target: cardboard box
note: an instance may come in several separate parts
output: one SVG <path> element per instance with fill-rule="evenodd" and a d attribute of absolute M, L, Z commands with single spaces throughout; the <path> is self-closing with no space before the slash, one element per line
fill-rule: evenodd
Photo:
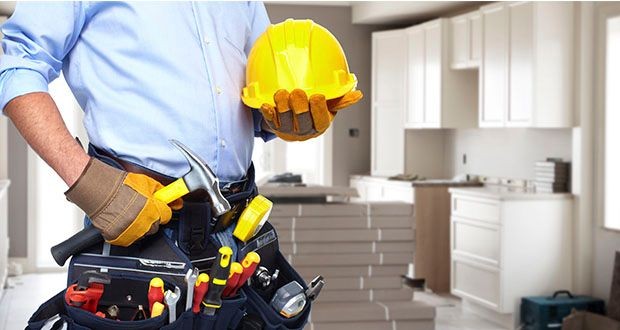
<path fill-rule="evenodd" d="M 562 325 L 562 330 L 620 330 L 620 323 L 608 317 L 588 312 L 578 311 L 573 311 L 570 315 L 564 318 Z"/>

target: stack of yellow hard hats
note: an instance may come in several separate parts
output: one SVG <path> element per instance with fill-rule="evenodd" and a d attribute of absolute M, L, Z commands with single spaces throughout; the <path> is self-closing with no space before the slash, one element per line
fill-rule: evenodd
<path fill-rule="evenodd" d="M 273 97 L 276 90 L 285 89 L 289 91 L 295 89 L 303 89 L 308 96 L 315 94 L 323 94 L 328 100 L 342 96 L 356 87 L 357 79 L 355 75 L 350 73 L 345 55 L 337 39 L 326 29 L 310 20 L 298 20 L 288 19 L 280 24 L 272 25 L 258 38 L 249 55 L 246 73 L 246 87 L 243 88 L 242 99 L 245 104 L 253 108 L 259 108 L 265 103 L 274 105 Z"/>

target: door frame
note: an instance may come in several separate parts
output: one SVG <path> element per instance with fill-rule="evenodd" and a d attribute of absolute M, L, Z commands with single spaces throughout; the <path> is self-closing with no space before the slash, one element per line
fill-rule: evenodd
<path fill-rule="evenodd" d="M 594 103 L 593 120 L 594 128 L 593 132 L 594 148 L 594 176 L 595 188 L 593 192 L 595 228 L 601 228 L 604 230 L 615 232 L 620 232 L 619 230 L 605 227 L 605 214 L 604 210 L 605 204 L 605 131 L 606 69 L 606 42 L 607 38 L 606 29 L 607 20 L 612 17 L 620 17 L 620 3 L 598 3 L 596 10 L 595 42 L 594 83 Z"/>

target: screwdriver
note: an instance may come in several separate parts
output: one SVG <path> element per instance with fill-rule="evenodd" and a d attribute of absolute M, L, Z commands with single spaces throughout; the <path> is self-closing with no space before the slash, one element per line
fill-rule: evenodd
<path fill-rule="evenodd" d="M 244 258 L 241 263 L 243 268 L 243 272 L 240 276 L 239 280 L 235 287 L 229 294 L 229 296 L 236 296 L 238 289 L 242 287 L 245 283 L 253 274 L 257 267 L 260 262 L 260 255 L 253 251 L 247 254 Z"/>
<path fill-rule="evenodd" d="M 205 315 L 214 315 L 217 309 L 221 308 L 222 300 L 222 293 L 226 286 L 227 281 L 231 264 L 231 257 L 233 253 L 232 249 L 228 246 L 224 246 L 219 249 L 217 257 L 213 264 L 210 274 L 210 281 L 207 293 L 203 301 L 203 305 L 206 307 L 204 311 Z"/>
<path fill-rule="evenodd" d="M 193 313 L 200 313 L 200 305 L 205 295 L 208 290 L 209 282 L 209 275 L 205 273 L 200 273 L 195 284 L 192 309 Z"/>
<path fill-rule="evenodd" d="M 243 268 L 241 264 L 237 262 L 233 262 L 231 265 L 229 279 L 228 277 L 227 283 L 222 295 L 224 297 L 229 297 L 231 292 L 234 290 L 238 283 L 241 275 L 243 271 Z"/>
<path fill-rule="evenodd" d="M 153 306 L 155 302 L 163 303 L 164 297 L 164 283 L 162 279 L 158 277 L 153 277 L 149 284 L 149 288 L 147 296 L 149 304 L 149 311 L 153 312 Z"/>
<path fill-rule="evenodd" d="M 151 312 L 151 316 L 149 317 L 154 318 L 159 316 L 164 313 L 163 312 L 165 308 L 165 306 L 163 303 L 156 301 L 153 305 Z"/>

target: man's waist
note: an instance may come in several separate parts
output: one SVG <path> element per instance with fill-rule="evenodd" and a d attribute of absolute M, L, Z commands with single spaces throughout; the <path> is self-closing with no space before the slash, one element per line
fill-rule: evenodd
<path fill-rule="evenodd" d="M 94 157 L 107 163 L 112 166 L 119 167 L 123 170 L 129 172 L 146 175 L 166 186 L 170 184 L 177 179 L 163 174 L 145 167 L 123 159 L 91 144 L 89 146 L 89 154 Z M 246 189 L 248 181 L 247 176 L 241 180 L 229 183 L 222 184 L 220 188 L 224 196 L 230 195 Z M 192 201 L 196 202 L 209 200 L 207 191 L 199 190 L 189 193 L 182 198 L 187 201 Z"/>

